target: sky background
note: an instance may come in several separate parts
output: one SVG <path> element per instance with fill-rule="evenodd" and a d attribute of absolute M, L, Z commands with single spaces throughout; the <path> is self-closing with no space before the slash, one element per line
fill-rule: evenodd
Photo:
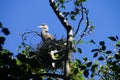
<path fill-rule="evenodd" d="M 21 36 L 18 34 L 23 33 L 32 30 L 34 30 L 40 32 L 40 28 L 39 30 L 36 26 L 41 25 L 39 24 L 45 23 L 49 26 L 50 30 L 49 32 L 53 34 L 56 34 L 57 38 L 59 38 L 65 35 L 65 29 L 64 29 L 54 13 L 49 4 L 49 0 L 0 0 L 0 22 L 2 22 L 3 26 L 9 28 L 9 29 L 11 33 L 10 35 L 6 37 L 6 41 L 4 47 L 5 48 L 9 49 L 10 51 L 15 53 L 16 56 L 17 52 L 18 51 L 16 51 L 21 42 Z M 113 43 L 109 43 L 111 42 L 106 38 L 109 36 L 114 35 L 112 36 L 117 35 L 120 37 L 120 0 L 87 0 L 87 1 L 85 4 L 85 5 L 89 10 L 89 18 L 91 22 L 95 27 L 94 33 L 91 35 L 85 36 L 85 40 L 87 41 L 88 40 L 93 39 L 97 42 L 102 41 L 100 40 L 105 40 L 107 44 L 113 46 Z M 92 47 L 92 45 L 89 45 L 81 44 L 86 46 L 79 46 L 83 49 L 84 49 L 83 53 L 87 53 L 82 56 L 84 56 L 90 54 L 90 50 L 96 47 Z M 87 48 L 91 46 L 91 48 L 89 49 Z M 33 40 L 35 41 L 35 37 Z M 113 48 L 109 46 L 111 49 Z M 77 56 L 78 58 L 81 56 Z M 88 52 L 85 52 L 86 51 Z"/>

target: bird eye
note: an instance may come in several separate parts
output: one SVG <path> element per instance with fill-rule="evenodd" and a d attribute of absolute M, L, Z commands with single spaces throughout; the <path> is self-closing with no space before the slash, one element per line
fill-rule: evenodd
<path fill-rule="evenodd" d="M 45 24 L 42 24 L 42 26 L 45 26 Z"/>

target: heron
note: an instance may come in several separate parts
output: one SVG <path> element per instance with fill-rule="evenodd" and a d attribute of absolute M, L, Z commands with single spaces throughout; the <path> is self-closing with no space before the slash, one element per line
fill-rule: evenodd
<path fill-rule="evenodd" d="M 42 29 L 41 33 L 41 37 L 43 41 L 43 42 L 47 43 L 46 42 L 55 40 L 54 36 L 49 33 L 48 32 L 49 29 L 47 25 L 45 24 L 43 24 L 37 27 Z"/>

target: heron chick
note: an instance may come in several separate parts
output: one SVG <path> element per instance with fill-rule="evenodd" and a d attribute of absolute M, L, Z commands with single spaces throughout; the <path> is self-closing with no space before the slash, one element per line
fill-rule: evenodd
<path fill-rule="evenodd" d="M 41 33 L 41 37 L 43 41 L 43 42 L 47 43 L 45 42 L 51 41 L 56 39 L 53 37 L 54 36 L 49 33 L 48 32 L 49 29 L 47 25 L 45 24 L 43 24 L 37 27 L 42 29 Z"/>

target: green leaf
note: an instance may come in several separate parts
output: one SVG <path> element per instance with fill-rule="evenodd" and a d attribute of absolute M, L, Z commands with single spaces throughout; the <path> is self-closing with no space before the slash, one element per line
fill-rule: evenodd
<path fill-rule="evenodd" d="M 90 51 L 92 52 L 101 51 L 98 49 L 94 49 L 92 50 Z"/>
<path fill-rule="evenodd" d="M 66 1 L 64 0 L 59 0 L 60 3 L 64 3 Z"/>
<path fill-rule="evenodd" d="M 82 53 L 82 49 L 80 48 L 78 48 L 78 52 L 81 54 Z"/>
<path fill-rule="evenodd" d="M 64 5 L 60 6 L 64 9 L 65 9 L 65 6 Z"/>
<path fill-rule="evenodd" d="M 84 57 L 83 60 L 86 61 L 89 59 L 86 57 Z"/>
<path fill-rule="evenodd" d="M 79 43 L 81 44 L 85 41 L 82 40 L 80 40 Z"/>
<path fill-rule="evenodd" d="M 72 14 L 70 18 L 72 19 L 70 20 L 75 20 L 75 16 L 73 15 Z"/>
<path fill-rule="evenodd" d="M 85 70 L 86 68 L 86 66 L 84 65 L 79 65 L 79 67 L 81 70 Z"/>
<path fill-rule="evenodd" d="M 101 49 L 101 50 L 105 51 L 106 50 L 106 46 L 102 46 Z"/>
<path fill-rule="evenodd" d="M 98 52 L 94 53 L 94 57 L 93 55 L 94 58 L 98 56 Z"/>
<path fill-rule="evenodd" d="M 94 74 L 92 74 L 89 76 L 93 78 L 94 76 Z M 89 80 L 93 80 L 95 79 L 91 79 Z"/>
<path fill-rule="evenodd" d="M 77 67 L 74 71 L 74 74 L 77 74 L 79 71 Z"/>
<path fill-rule="evenodd" d="M 116 44 L 117 47 L 120 47 L 120 44 Z"/>
<path fill-rule="evenodd" d="M 0 37 L 0 45 L 3 44 L 4 44 L 5 40 L 5 38 L 1 36 Z"/>
<path fill-rule="evenodd" d="M 81 64 L 81 61 L 79 59 L 75 59 L 76 64 Z"/>
<path fill-rule="evenodd" d="M 94 74 L 96 68 L 97 68 L 98 65 L 97 64 L 93 64 L 91 68 L 91 70 Z"/>
<path fill-rule="evenodd" d="M 0 24 L 0 28 L 2 28 L 3 27 L 1 21 Z"/>
<path fill-rule="evenodd" d="M 86 0 L 81 0 L 82 2 L 86 2 Z"/>
<path fill-rule="evenodd" d="M 6 35 L 9 35 L 10 33 L 8 29 L 9 28 L 2 28 L 2 32 Z"/>
<path fill-rule="evenodd" d="M 102 41 L 98 43 L 102 46 L 106 44 L 104 43 L 106 42 Z"/>
<path fill-rule="evenodd" d="M 90 67 L 92 64 L 92 62 L 88 62 L 87 65 L 87 67 Z"/>
<path fill-rule="evenodd" d="M 115 58 L 116 60 L 120 60 L 120 54 L 115 54 Z"/>
<path fill-rule="evenodd" d="M 112 51 L 106 51 L 106 54 L 108 54 L 112 53 Z"/>
<path fill-rule="evenodd" d="M 115 37 L 111 36 L 109 37 L 108 38 L 113 41 L 117 41 Z"/>
<path fill-rule="evenodd" d="M 89 42 L 95 44 L 96 44 L 94 40 L 90 40 Z"/>
<path fill-rule="evenodd" d="M 97 59 L 101 61 L 105 59 L 101 56 L 102 57 L 100 57 Z"/>
<path fill-rule="evenodd" d="M 119 38 L 116 34 L 116 38 L 118 41 Z"/>
<path fill-rule="evenodd" d="M 84 76 L 87 78 L 89 75 L 89 71 L 87 70 L 84 71 Z"/>

